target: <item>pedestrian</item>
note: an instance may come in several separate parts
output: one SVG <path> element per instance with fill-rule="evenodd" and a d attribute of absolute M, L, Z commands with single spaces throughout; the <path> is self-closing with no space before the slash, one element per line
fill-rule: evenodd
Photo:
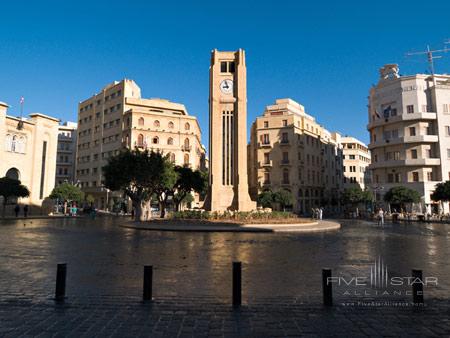
<path fill-rule="evenodd" d="M 23 209 L 24 217 L 26 218 L 28 215 L 29 208 L 28 205 L 25 205 Z"/>
<path fill-rule="evenodd" d="M 14 207 L 15 216 L 17 217 L 19 216 L 20 208 L 19 204 L 16 204 L 15 209 Z"/>
<path fill-rule="evenodd" d="M 319 209 L 319 219 L 322 220 L 323 216 L 323 209 L 321 206 Z"/>
<path fill-rule="evenodd" d="M 384 212 L 382 208 L 380 208 L 378 212 L 378 225 L 381 225 L 382 228 L 384 225 Z"/>

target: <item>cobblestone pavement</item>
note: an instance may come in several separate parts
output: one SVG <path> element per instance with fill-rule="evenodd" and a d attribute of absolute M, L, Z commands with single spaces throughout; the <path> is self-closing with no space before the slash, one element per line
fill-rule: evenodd
<path fill-rule="evenodd" d="M 141 231 L 117 227 L 120 220 L 105 217 L 100 219 L 18 220 L 0 222 L 0 337 L 63 336 L 214 336 L 257 336 L 324 335 L 346 337 L 359 336 L 450 336 L 450 259 L 450 226 L 442 224 L 387 225 L 382 229 L 369 222 L 344 222 L 341 230 L 320 234 L 302 234 L 186 233 Z M 326 309 L 321 306 L 321 267 L 332 267 L 334 275 L 349 281 L 353 276 L 367 276 L 375 260 L 384 261 L 390 276 L 410 276 L 412 268 L 424 269 L 424 275 L 438 278 L 439 284 L 425 287 L 426 306 L 422 308 L 407 306 L 412 297 L 406 294 L 410 286 L 396 290 L 386 289 L 387 294 L 378 295 L 380 288 L 369 287 L 363 290 L 334 285 L 335 308 Z M 231 284 L 231 261 L 243 262 L 243 308 L 234 312 L 229 305 Z M 67 299 L 64 305 L 54 303 L 50 298 L 54 290 L 56 263 L 68 263 Z M 144 304 L 139 300 L 142 293 L 142 267 L 147 264 L 154 265 L 154 304 Z M 359 302 L 376 302 L 368 306 L 356 306 Z"/>

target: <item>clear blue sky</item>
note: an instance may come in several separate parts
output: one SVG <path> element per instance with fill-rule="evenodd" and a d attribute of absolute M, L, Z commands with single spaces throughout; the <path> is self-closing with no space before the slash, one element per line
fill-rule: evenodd
<path fill-rule="evenodd" d="M 144 97 L 161 97 L 185 104 L 190 114 L 198 116 L 203 132 L 203 144 L 208 142 L 208 70 L 211 49 L 228 50 L 244 48 L 247 54 L 248 88 L 248 124 L 277 98 L 289 97 L 303 104 L 307 111 L 329 130 L 351 135 L 367 141 L 367 97 L 370 86 L 377 81 L 379 67 L 386 63 L 399 63 L 402 75 L 427 71 L 426 57 L 404 58 L 407 51 L 422 50 L 429 44 L 434 48 L 441 48 L 450 35 L 450 0 L 430 1 L 233 1 L 20 1 L 1 1 L 0 8 L 0 100 L 11 105 L 10 115 L 17 115 L 19 111 L 19 97 L 25 96 L 25 113 L 40 112 L 67 120 L 76 120 L 77 103 L 112 81 L 127 78 L 133 79 L 140 85 Z M 437 72 L 450 72 L 450 52 L 436 63 Z"/>

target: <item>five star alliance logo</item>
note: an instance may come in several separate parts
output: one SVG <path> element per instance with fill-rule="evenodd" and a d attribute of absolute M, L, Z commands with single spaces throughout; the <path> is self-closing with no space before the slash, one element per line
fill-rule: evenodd
<path fill-rule="evenodd" d="M 389 281 L 388 267 L 387 266 L 381 258 L 379 256 L 377 260 L 375 260 L 374 264 L 370 266 L 370 285 L 374 288 L 384 288 L 388 287 Z"/>

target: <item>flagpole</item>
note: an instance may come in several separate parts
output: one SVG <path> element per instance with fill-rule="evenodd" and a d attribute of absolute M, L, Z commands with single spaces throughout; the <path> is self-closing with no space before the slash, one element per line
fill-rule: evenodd
<path fill-rule="evenodd" d="M 19 122 L 17 128 L 19 130 L 23 129 L 23 109 L 24 101 L 24 97 L 22 96 L 20 100 L 20 113 Z"/>

